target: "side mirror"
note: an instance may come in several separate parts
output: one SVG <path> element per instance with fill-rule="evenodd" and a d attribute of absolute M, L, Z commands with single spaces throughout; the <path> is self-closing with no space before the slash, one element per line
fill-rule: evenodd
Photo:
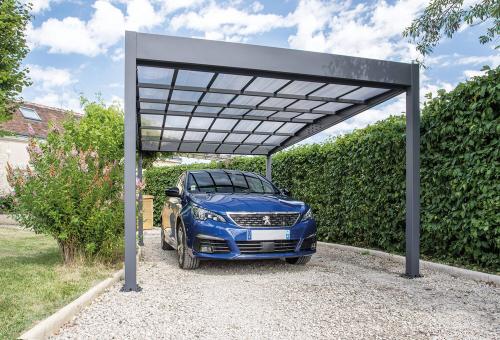
<path fill-rule="evenodd" d="M 282 195 L 286 196 L 290 196 L 290 191 L 287 189 L 280 189 L 280 190 L 282 194 Z"/>
<path fill-rule="evenodd" d="M 173 187 L 165 190 L 165 195 L 168 197 L 180 197 L 179 189 L 177 187 Z"/>

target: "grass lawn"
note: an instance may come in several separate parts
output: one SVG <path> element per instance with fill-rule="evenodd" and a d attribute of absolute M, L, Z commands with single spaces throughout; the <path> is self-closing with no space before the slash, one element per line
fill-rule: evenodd
<path fill-rule="evenodd" d="M 63 266 L 56 242 L 51 238 L 15 228 L 0 227 L 0 339 L 15 339 L 24 331 L 76 298 L 97 282 L 109 276 L 117 268 L 110 268 L 100 265 L 81 264 L 68 267 Z"/>

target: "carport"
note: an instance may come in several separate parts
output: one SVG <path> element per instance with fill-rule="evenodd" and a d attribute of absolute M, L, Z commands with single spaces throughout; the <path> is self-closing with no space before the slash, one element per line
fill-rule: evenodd
<path fill-rule="evenodd" d="M 410 278 L 419 276 L 420 197 L 419 164 L 420 123 L 419 110 L 419 69 L 417 64 L 411 64 L 261 46 L 130 32 L 126 32 L 125 39 L 125 241 L 125 291 L 138 290 L 136 275 L 136 175 L 142 179 L 142 152 L 148 151 L 196 153 L 254 155 L 266 155 L 266 177 L 271 178 L 271 155 L 402 93 L 406 93 L 406 274 Z M 142 217 L 138 224 L 140 246 L 142 243 Z M 142 197 L 139 193 L 138 205 L 141 212 Z"/>

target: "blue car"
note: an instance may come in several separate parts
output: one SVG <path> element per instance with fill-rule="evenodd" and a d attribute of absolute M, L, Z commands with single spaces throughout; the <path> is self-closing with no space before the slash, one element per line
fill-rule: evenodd
<path fill-rule="evenodd" d="M 184 269 L 196 269 L 202 259 L 220 260 L 267 259 L 283 258 L 290 264 L 306 264 L 316 250 L 316 225 L 310 207 L 304 203 L 289 198 L 285 191 L 280 190 L 264 177 L 254 173 L 229 170 L 197 170 L 184 172 L 179 178 L 177 186 L 166 190 L 166 199 L 161 218 L 161 245 L 164 250 L 177 249 L 179 266 Z"/>

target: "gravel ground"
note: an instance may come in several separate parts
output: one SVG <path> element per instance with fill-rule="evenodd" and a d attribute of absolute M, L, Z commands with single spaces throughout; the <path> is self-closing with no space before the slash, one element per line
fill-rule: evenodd
<path fill-rule="evenodd" d="M 411 280 L 402 278 L 403 267 L 397 263 L 369 255 L 363 255 L 320 246 L 312 261 L 306 266 L 287 265 L 284 261 L 220 262 L 203 262 L 197 271 L 183 271 L 177 267 L 176 252 L 160 250 L 158 229 L 145 234 L 144 260 L 138 267 L 138 279 L 142 292 L 119 293 L 122 283 L 117 284 L 83 311 L 54 337 L 60 339 L 88 338 L 111 339 L 193 338 L 222 339 L 387 338 L 462 338 L 467 339 L 500 338 L 500 288 L 424 269 L 422 278 Z"/>

